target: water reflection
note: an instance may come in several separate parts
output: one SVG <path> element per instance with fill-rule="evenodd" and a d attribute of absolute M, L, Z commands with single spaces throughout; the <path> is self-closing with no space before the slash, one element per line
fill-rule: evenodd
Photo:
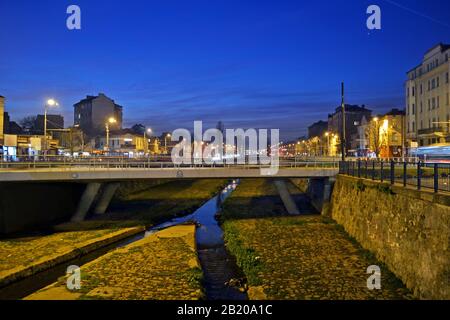
<path fill-rule="evenodd" d="M 235 190 L 239 183 L 239 180 L 234 180 L 222 190 L 219 194 L 208 201 L 193 213 L 187 216 L 175 218 L 151 228 L 146 232 L 145 236 L 148 236 L 156 232 L 169 227 L 189 222 L 197 223 L 198 227 L 196 233 L 198 247 L 208 247 L 223 246 L 223 232 L 216 219 L 216 215 L 220 212 L 221 205 L 231 194 Z"/>

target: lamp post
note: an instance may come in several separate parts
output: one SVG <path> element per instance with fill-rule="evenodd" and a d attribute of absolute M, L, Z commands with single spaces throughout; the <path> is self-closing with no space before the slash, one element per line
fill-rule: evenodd
<path fill-rule="evenodd" d="M 171 134 L 169 133 L 167 134 L 166 134 L 164 139 L 165 143 L 165 150 L 166 154 L 168 154 L 167 145 L 167 138 L 170 138 L 171 136 Z"/>
<path fill-rule="evenodd" d="M 49 99 L 46 103 L 44 109 L 44 151 L 44 157 L 46 157 L 47 151 L 47 116 L 48 108 L 50 107 L 54 107 L 60 105 L 53 99 Z"/>
<path fill-rule="evenodd" d="M 151 137 L 152 130 L 153 129 L 149 128 L 145 130 L 144 131 L 144 155 L 147 151 L 148 153 L 148 148 L 147 133 L 149 134 L 149 137 Z"/>
<path fill-rule="evenodd" d="M 374 146 L 376 157 L 377 158 L 379 158 L 380 148 L 380 134 L 379 119 L 378 117 L 374 117 L 373 119 L 374 125 L 373 136 L 374 142 Z"/>
<path fill-rule="evenodd" d="M 117 120 L 116 119 L 111 117 L 111 118 L 107 119 L 109 120 L 105 123 L 106 133 L 106 150 L 109 154 L 110 149 L 109 144 L 109 124 L 113 124 L 117 122 Z"/>
<path fill-rule="evenodd" d="M 341 157 L 343 162 L 345 161 L 346 157 L 346 143 L 347 145 L 346 138 L 346 112 L 345 108 L 344 91 L 344 82 L 342 82 L 341 85 L 341 105 L 342 119 L 342 123 L 341 142 Z"/>
<path fill-rule="evenodd" d="M 327 138 L 327 155 L 330 156 L 330 149 L 329 151 L 330 147 L 330 133 L 328 132 L 326 132 L 325 135 Z"/>

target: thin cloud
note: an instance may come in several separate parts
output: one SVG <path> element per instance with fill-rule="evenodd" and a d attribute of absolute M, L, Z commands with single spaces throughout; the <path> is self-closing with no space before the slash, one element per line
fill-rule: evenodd
<path fill-rule="evenodd" d="M 447 23 L 439 20 L 435 18 L 418 11 L 403 5 L 392 0 L 383 0 L 397 7 L 416 15 L 441 25 L 442 26 L 449 28 L 450 28 L 450 24 Z"/>

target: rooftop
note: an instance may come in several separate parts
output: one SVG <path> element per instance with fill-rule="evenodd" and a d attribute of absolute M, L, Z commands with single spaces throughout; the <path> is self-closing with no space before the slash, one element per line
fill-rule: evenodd
<path fill-rule="evenodd" d="M 108 97 L 103 93 L 99 93 L 97 96 L 87 95 L 85 99 L 83 99 L 73 105 L 75 106 L 79 106 L 77 105 L 84 104 L 90 102 L 95 99 L 96 99 L 101 96 L 111 100 L 114 104 L 116 102 L 112 99 Z M 116 104 L 116 106 L 122 109 L 123 107 L 119 105 Z"/>
<path fill-rule="evenodd" d="M 429 53 L 435 49 L 439 47 L 441 53 L 449 49 L 450 49 L 450 44 L 438 43 L 438 44 L 427 50 L 424 55 L 424 59 L 425 61 L 425 56 Z M 423 65 L 423 62 L 421 62 L 421 63 L 417 65 L 411 69 L 407 71 L 407 74 L 417 69 Z"/>
<path fill-rule="evenodd" d="M 124 135 L 128 134 L 141 137 L 142 135 L 133 130 L 134 129 L 129 128 L 125 128 L 123 129 L 115 130 L 111 130 L 111 135 Z"/>
<path fill-rule="evenodd" d="M 384 115 L 389 116 L 389 115 L 393 116 L 400 115 L 405 115 L 405 111 L 404 110 L 400 110 L 400 109 L 395 108 L 393 109 Z"/>
<path fill-rule="evenodd" d="M 348 112 L 372 112 L 372 110 L 368 109 L 367 109 L 365 105 L 360 105 L 362 106 L 355 105 L 345 104 L 345 111 Z M 342 112 L 342 108 L 343 107 L 339 106 L 335 109 L 335 113 L 328 116 L 330 116 Z"/>
<path fill-rule="evenodd" d="M 425 52 L 425 55 L 432 51 L 433 50 L 438 47 L 440 47 L 440 52 L 443 52 L 447 50 L 448 49 L 450 49 L 450 44 L 439 43 L 437 44 Z"/>

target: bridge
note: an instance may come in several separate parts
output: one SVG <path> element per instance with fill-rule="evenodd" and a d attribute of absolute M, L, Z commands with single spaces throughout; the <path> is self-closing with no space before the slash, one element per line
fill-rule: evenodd
<path fill-rule="evenodd" d="M 91 210 L 94 214 L 104 214 L 122 181 L 142 181 L 154 179 L 209 179 L 272 178 L 288 213 L 297 214 L 298 210 L 287 189 L 283 179 L 292 178 L 307 178 L 315 183 L 311 190 L 322 198 L 330 192 L 329 179 L 338 174 L 340 165 L 335 161 L 297 161 L 297 159 L 281 159 L 278 168 L 273 175 L 263 175 L 261 169 L 270 169 L 270 165 L 253 164 L 176 165 L 168 161 L 155 161 L 151 159 L 103 158 L 90 158 L 69 161 L 65 158 L 51 160 L 7 162 L 0 162 L 0 219 L 0 234 L 11 231 L 20 231 L 24 226 L 57 219 L 63 211 L 69 213 L 71 221 L 82 221 Z"/>
<path fill-rule="evenodd" d="M 162 179 L 189 179 L 212 178 L 259 178 L 263 177 L 270 178 L 323 178 L 335 176 L 339 172 L 338 162 L 301 162 L 281 161 L 274 175 L 263 175 L 261 170 L 271 168 L 267 165 L 250 165 L 246 164 L 220 165 L 184 165 L 178 166 L 168 162 L 110 161 L 83 161 L 81 162 L 69 162 L 65 163 L 53 162 L 23 163 L 9 163 L 0 165 L 0 182 L 90 182 L 97 181 L 101 182 L 135 180 Z"/>

